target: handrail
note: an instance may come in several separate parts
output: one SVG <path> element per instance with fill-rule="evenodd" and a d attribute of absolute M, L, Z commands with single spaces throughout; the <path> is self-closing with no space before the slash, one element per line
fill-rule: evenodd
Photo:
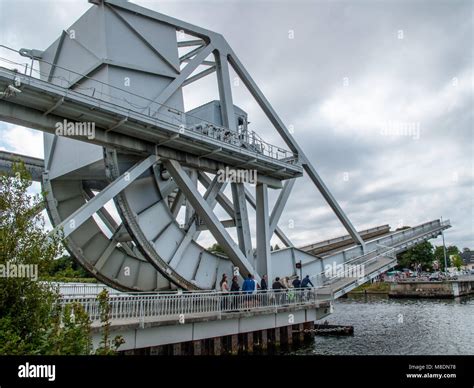
<path fill-rule="evenodd" d="M 344 265 L 351 264 L 358 261 L 360 265 L 365 265 L 376 260 L 381 256 L 390 256 L 391 254 L 396 252 L 398 245 L 409 242 L 424 235 L 428 234 L 443 228 L 445 226 L 450 225 L 450 220 L 440 222 L 432 222 L 419 225 L 409 229 L 399 231 L 390 236 L 384 237 L 387 239 L 391 239 L 392 246 L 383 245 L 379 243 L 374 243 L 379 247 L 362 255 L 351 257 L 345 261 L 338 264 Z M 313 279 L 322 279 L 320 287 L 323 287 L 331 283 L 335 279 L 340 277 L 337 274 L 331 277 L 326 276 L 326 271 L 321 271 L 310 277 Z M 391 238 L 395 235 L 396 235 L 396 239 Z M 427 231 L 426 227 L 430 227 Z"/>
<path fill-rule="evenodd" d="M 29 70 L 30 74 L 28 75 L 28 64 L 19 63 L 0 56 L 0 60 L 16 66 L 24 66 L 24 73 L 18 73 L 19 76 L 41 80 L 52 84 L 66 90 L 74 91 L 103 102 L 105 101 L 123 107 L 124 103 L 128 105 L 128 110 L 153 120 L 159 120 L 173 126 L 181 131 L 185 130 L 203 135 L 218 141 L 249 150 L 254 152 L 285 163 L 295 165 L 298 161 L 298 157 L 295 153 L 264 141 L 260 137 L 256 132 L 250 130 L 244 135 L 253 141 L 248 143 L 243 141 L 242 134 L 198 117 L 126 90 L 52 63 L 40 58 L 33 58 Z M 35 60 L 46 64 L 67 74 L 60 76 L 53 76 L 38 69 L 34 69 L 33 65 Z M 198 130 L 199 125 L 188 125 L 188 118 L 195 118 L 205 125 L 208 131 L 203 131 L 203 126 Z M 21 55 L 20 51 L 1 44 L 0 47 Z M 80 86 L 85 80 L 89 81 L 87 87 Z M 111 90 L 115 91 L 116 95 L 111 94 Z M 32 77 L 34 72 L 38 77 Z M 45 77 L 49 81 L 44 81 Z M 74 85 L 74 89 L 69 89 Z"/>
<path fill-rule="evenodd" d="M 142 322 L 145 318 L 166 319 L 177 319 L 181 316 L 185 318 L 191 315 L 218 315 L 224 313 L 269 310 L 276 311 L 281 308 L 301 306 L 314 307 L 333 300 L 332 293 L 324 293 L 312 288 L 291 289 L 283 290 L 266 290 L 253 293 L 237 292 L 216 292 L 181 294 L 129 295 L 109 295 L 110 320 L 138 319 Z M 80 303 L 88 314 L 92 322 L 100 321 L 100 307 L 96 297 L 78 297 L 61 298 L 61 306 L 74 302 Z"/>

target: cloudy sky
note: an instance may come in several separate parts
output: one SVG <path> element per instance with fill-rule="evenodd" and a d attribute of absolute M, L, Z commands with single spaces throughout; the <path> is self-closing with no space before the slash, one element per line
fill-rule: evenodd
<path fill-rule="evenodd" d="M 453 227 L 446 232 L 447 243 L 474 248 L 473 43 L 473 5 L 472 1 L 235 1 L 136 1 L 135 3 L 223 34 L 284 122 L 294 130 L 294 135 L 356 227 L 360 229 L 388 223 L 394 228 L 404 225 L 414 225 L 437 218 L 450 219 Z M 85 0 L 0 0 L 0 43 L 16 48 L 46 48 L 90 6 Z M 301 178 L 296 185 L 279 224 L 298 245 L 344 234 L 344 230 L 307 178 Z M 0 148 L 20 153 L 43 157 L 41 133 L 0 122 Z M 280 143 L 277 135 L 241 84 L 234 86 L 235 102 L 249 113 L 252 128 L 270 142 Z M 198 96 L 186 96 L 186 106 L 192 108 L 207 94 L 202 91 L 214 80 L 210 77 L 200 83 Z"/>

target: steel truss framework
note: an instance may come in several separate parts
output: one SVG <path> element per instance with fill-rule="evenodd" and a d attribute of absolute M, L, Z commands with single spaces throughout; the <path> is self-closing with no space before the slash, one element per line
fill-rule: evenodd
<path fill-rule="evenodd" d="M 83 141 L 104 146 L 105 168 L 96 166 L 80 179 L 51 177 L 50 168 L 59 149 L 56 136 L 50 145 L 45 161 L 43 184 L 48 193 L 47 209 L 55 227 L 64 231 L 68 248 L 81 264 L 101 280 L 117 288 L 145 290 L 167 289 L 177 287 L 186 289 L 213 288 L 218 281 L 221 273 L 232 271 L 238 266 L 241 275 L 254 274 L 258 281 L 263 274 L 274 275 L 270 245 L 270 240 L 275 233 L 287 248 L 293 248 L 292 242 L 277 225 L 299 173 L 287 177 L 283 185 L 275 173 L 288 170 L 269 167 L 257 180 L 254 196 L 243 183 L 230 183 L 232 200 L 223 193 L 227 183 L 218 181 L 216 172 L 226 164 L 236 168 L 251 168 L 261 165 L 259 158 L 233 163 L 222 163 L 219 157 L 226 154 L 225 145 L 200 153 L 187 150 L 177 158 L 180 141 L 186 140 L 181 132 L 159 133 L 145 136 L 131 129 L 139 120 L 120 115 L 108 126 L 97 125 L 95 139 L 78 138 Z M 124 1 L 90 1 L 113 14 L 133 36 L 148 47 L 166 66 L 159 72 L 170 80 L 150 101 L 150 105 L 162 107 L 153 113 L 158 115 L 182 88 L 214 72 L 217 77 L 222 126 L 232 131 L 237 131 L 229 68 L 233 69 L 276 130 L 354 241 L 364 251 L 364 242 L 305 154 L 222 35 Z M 68 118 L 66 111 L 74 96 L 73 92 L 65 97 L 58 94 L 55 102 L 38 117 L 6 100 L 1 102 L 0 113 L 2 119 L 53 133 L 52 125 L 58 117 Z M 169 59 L 136 24 L 131 15 L 139 16 L 184 33 L 193 38 L 177 42 L 178 47 L 191 50 L 180 56 L 178 62 Z M 72 91 L 106 64 L 147 72 L 152 71 L 99 58 L 92 53 L 97 60 L 87 73 L 74 79 L 67 87 Z M 216 256 L 199 247 L 196 241 L 202 230 L 208 230 L 225 251 L 227 257 Z M 54 84 L 54 78 L 60 67 L 58 63 L 68 32 L 63 32 L 57 44 L 54 59 L 43 79 Z M 252 244 L 247 205 L 256 210 L 256 248 Z M 268 208 L 268 187 L 282 188 L 273 209 Z M 118 224 L 104 206 L 113 199 L 123 222 Z M 41 53 L 37 50 L 21 50 L 21 54 L 41 62 Z M 231 218 L 221 221 L 214 212 L 218 203 Z M 178 226 L 176 220 L 182 206 L 186 207 L 184 225 Z M 227 231 L 228 227 L 236 227 L 238 239 L 236 243 Z M 109 235 L 102 233 L 97 220 L 109 231 Z M 125 134 L 133 141 L 116 140 Z M 98 112 L 107 112 L 104 105 L 94 109 Z M 198 189 L 198 182 L 206 189 L 203 195 Z M 123 268 L 128 268 L 131 276 L 123 273 Z M 96 174 L 97 169 L 105 172 Z"/>

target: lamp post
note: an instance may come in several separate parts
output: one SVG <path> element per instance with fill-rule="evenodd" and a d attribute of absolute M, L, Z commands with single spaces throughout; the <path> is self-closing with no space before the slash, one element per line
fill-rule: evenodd
<path fill-rule="evenodd" d="M 442 233 L 443 244 L 444 260 L 444 264 L 445 266 L 444 271 L 446 274 L 447 270 L 447 256 L 445 242 L 444 236 L 444 232 L 442 230 L 441 234 Z"/>

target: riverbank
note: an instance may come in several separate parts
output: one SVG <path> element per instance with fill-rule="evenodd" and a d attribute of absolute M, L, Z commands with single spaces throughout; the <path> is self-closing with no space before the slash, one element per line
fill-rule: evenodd
<path fill-rule="evenodd" d="M 354 327 L 354 336 L 316 336 L 313 343 L 302 348 L 296 349 L 288 354 L 309 355 L 474 355 L 474 332 L 472 328 L 472 318 L 474 314 L 474 295 L 452 299 L 395 299 L 389 298 L 384 295 L 359 295 L 358 294 L 334 301 L 334 313 L 325 319 L 331 325 L 350 325 Z"/>
<path fill-rule="evenodd" d="M 462 296 L 466 296 L 474 293 L 474 280 L 468 279 L 460 280 L 430 281 L 402 281 L 394 283 L 391 283 L 388 295 L 391 298 L 454 298 Z"/>
<path fill-rule="evenodd" d="M 351 291 L 348 295 L 385 295 L 391 298 L 454 298 L 462 296 L 466 296 L 474 293 L 474 278 L 465 278 L 467 279 L 436 281 L 406 280 L 396 282 L 383 282 L 367 283 L 362 285 Z"/>
<path fill-rule="evenodd" d="M 390 290 L 390 283 L 386 282 L 375 282 L 373 283 L 367 283 L 363 284 L 360 286 L 349 292 L 349 295 L 354 294 L 352 295 L 369 294 L 374 294 L 378 295 L 382 294 L 388 295 L 388 294 Z"/>

